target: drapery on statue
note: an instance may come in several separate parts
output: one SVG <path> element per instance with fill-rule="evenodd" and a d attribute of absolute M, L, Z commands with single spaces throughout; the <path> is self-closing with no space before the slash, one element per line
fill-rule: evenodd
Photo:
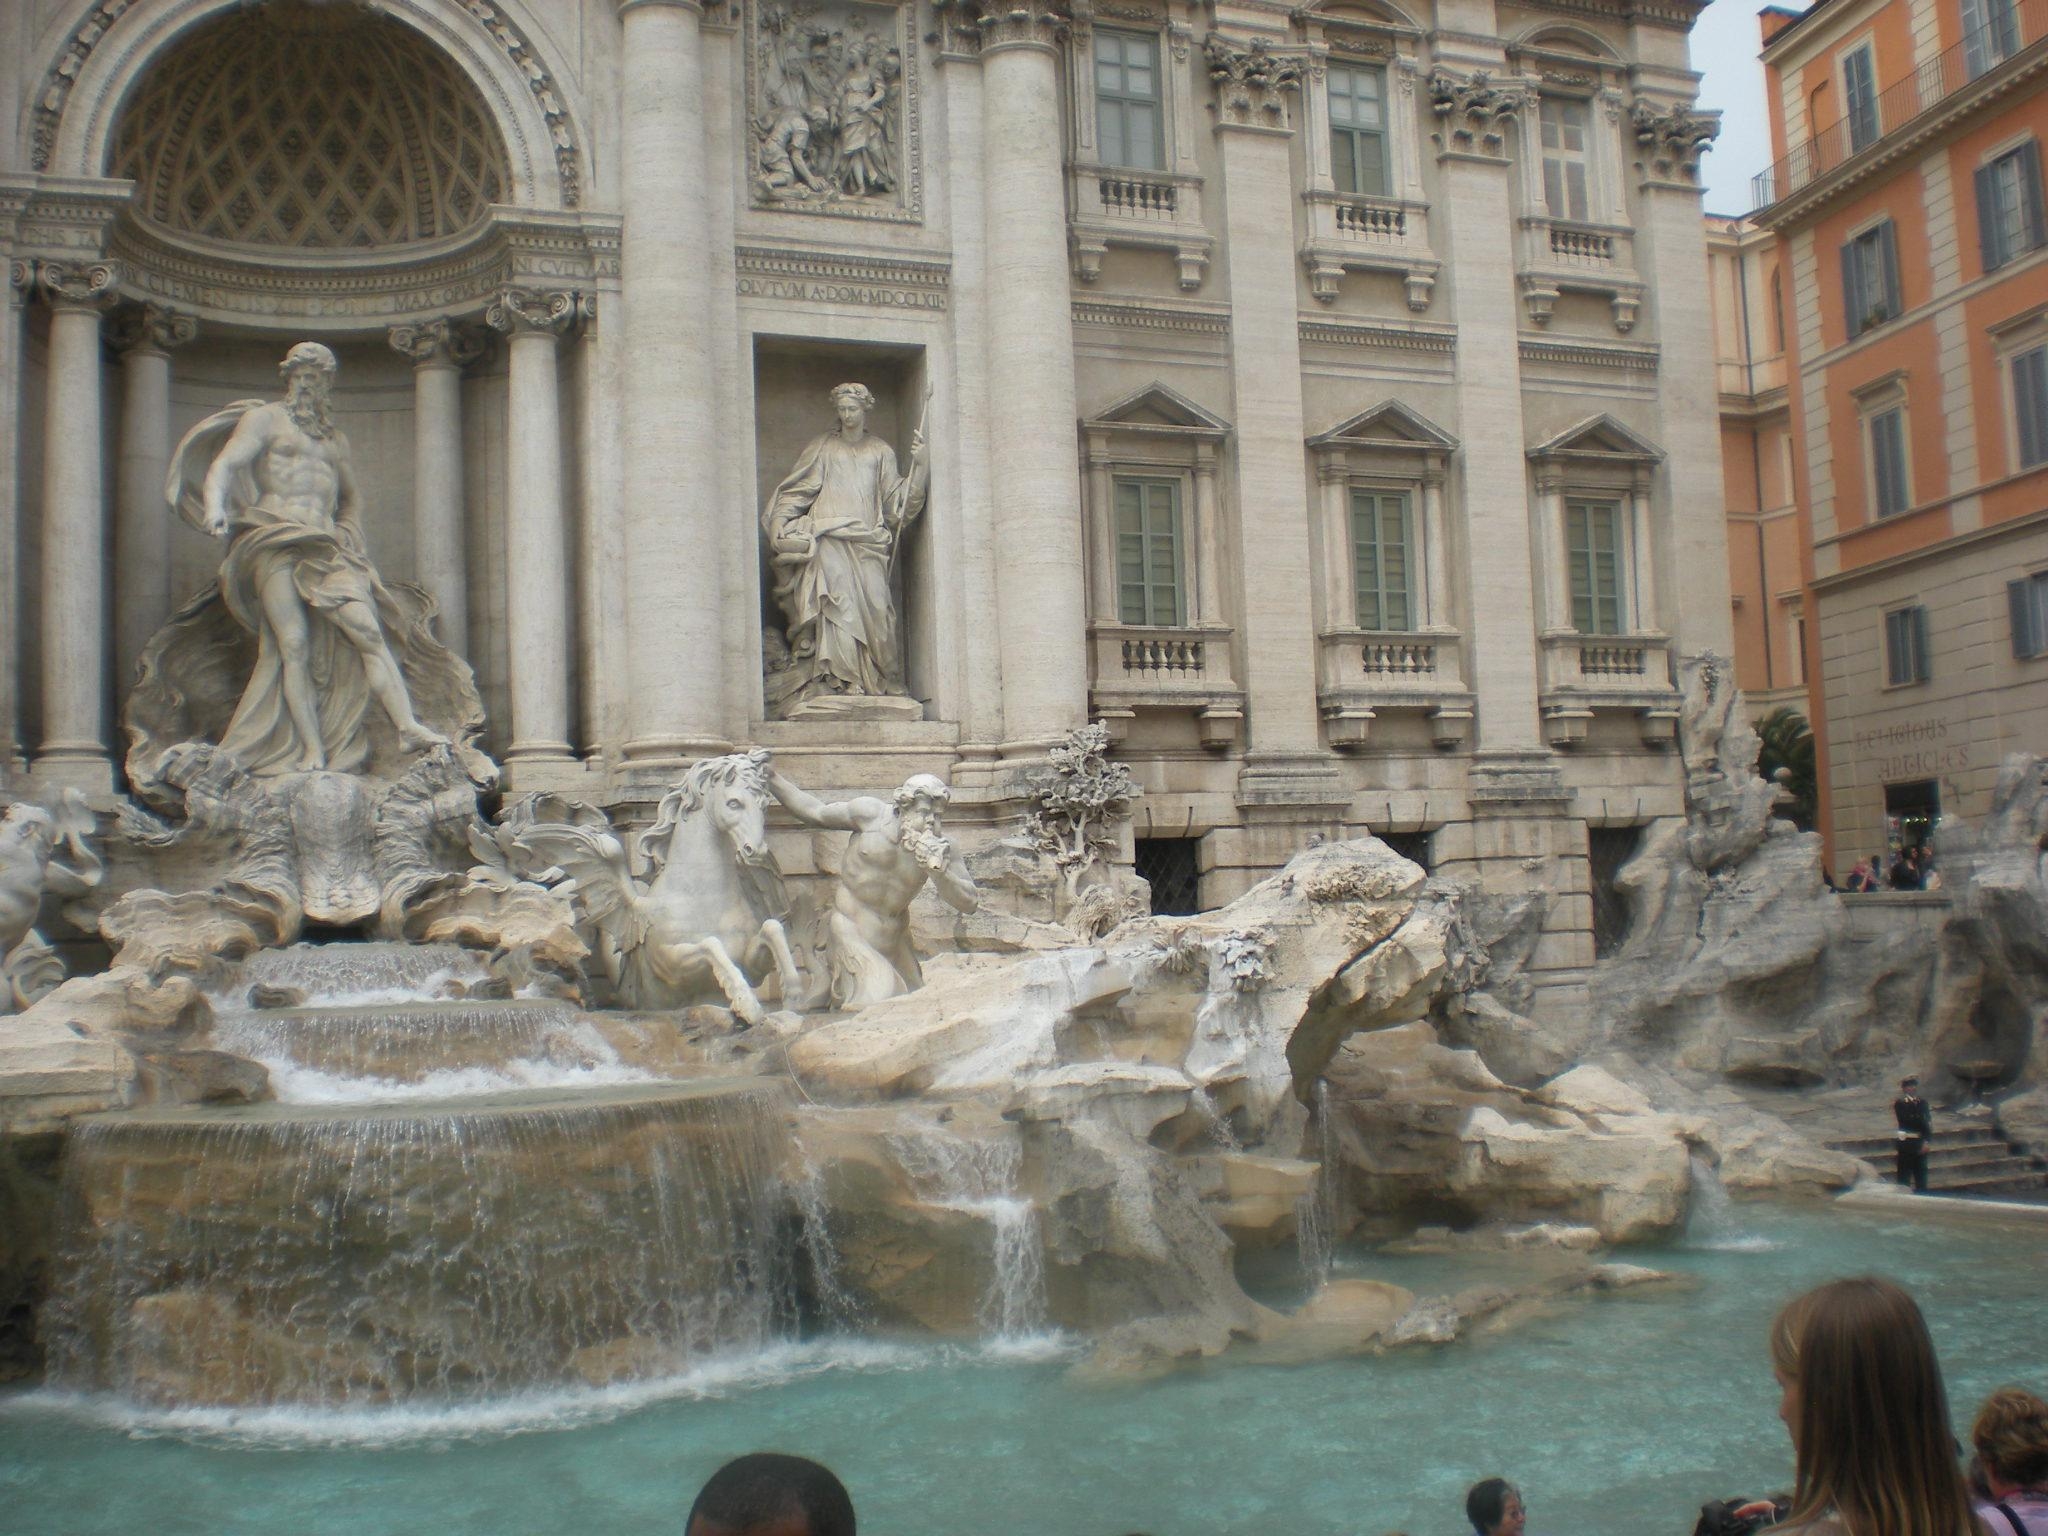
<path fill-rule="evenodd" d="M 928 485 L 928 458 L 922 426 L 911 436 L 909 473 L 901 475 L 893 448 L 866 433 L 865 422 L 876 401 L 864 384 L 845 383 L 830 392 L 840 427 L 813 440 L 772 494 L 761 517 L 773 568 L 775 600 L 785 615 L 788 663 L 769 678 L 769 704 L 790 706 L 821 695 L 868 697 L 906 695 L 900 625 L 892 591 L 895 558 L 905 531 L 924 508 Z"/>
<path fill-rule="evenodd" d="M 468 667 L 432 637 L 432 600 L 416 585 L 381 582 L 365 551 L 358 489 L 346 436 L 333 424 L 329 402 L 337 363 L 331 350 L 302 341 L 283 360 L 284 400 L 234 402 L 188 431 L 173 456 L 166 499 L 193 528 L 229 541 L 217 581 L 179 611 L 144 651 L 142 674 L 129 707 L 130 777 L 146 780 L 164 748 L 192 740 L 214 741 L 258 778 L 322 770 L 395 778 L 406 760 L 437 745 L 453 744 L 473 778 L 488 783 L 496 770 L 468 744 L 482 728 L 482 711 Z"/>
<path fill-rule="evenodd" d="M 915 989 L 922 984 L 922 970 L 910 939 L 909 908 L 929 878 L 941 899 L 960 912 L 974 912 L 979 896 L 962 856 L 943 835 L 939 816 L 951 797 L 946 784 L 930 774 L 912 775 L 887 802 L 874 796 L 829 803 L 800 789 L 780 773 L 770 771 L 769 790 L 803 825 L 852 832 L 841 859 L 832 909 L 826 920 L 833 1005 L 856 1009 Z"/>

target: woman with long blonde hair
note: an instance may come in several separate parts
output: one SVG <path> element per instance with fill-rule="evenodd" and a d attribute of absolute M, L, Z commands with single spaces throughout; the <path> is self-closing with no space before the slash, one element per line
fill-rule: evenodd
<path fill-rule="evenodd" d="M 1979 1536 L 1962 1473 L 1940 1368 L 1923 1316 L 1909 1294 L 1881 1276 L 1833 1281 L 1797 1297 L 1779 1311 L 1770 1338 L 1774 1372 L 1783 1391 L 1780 1412 L 1794 1444 L 1796 1479 L 1792 1508 L 1780 1529 L 1800 1528 L 1809 1536 Z"/>

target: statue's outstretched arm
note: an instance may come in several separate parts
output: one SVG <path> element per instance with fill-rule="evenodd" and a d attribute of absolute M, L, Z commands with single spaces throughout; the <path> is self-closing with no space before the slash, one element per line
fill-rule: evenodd
<path fill-rule="evenodd" d="M 798 821 L 809 826 L 826 829 L 852 831 L 860 830 L 867 819 L 859 813 L 864 805 L 879 806 L 879 802 L 859 800 L 843 802 L 826 802 L 795 785 L 778 771 L 770 771 L 769 789 Z"/>
<path fill-rule="evenodd" d="M 950 846 L 943 866 L 932 874 L 932 886 L 942 900 L 957 911 L 964 913 L 973 913 L 978 909 L 979 901 L 978 889 L 960 851 Z"/>
<path fill-rule="evenodd" d="M 206 532 L 216 537 L 226 536 L 230 523 L 229 493 L 239 475 L 253 466 L 267 449 L 267 412 L 257 408 L 242 416 L 206 472 L 203 488 Z"/>

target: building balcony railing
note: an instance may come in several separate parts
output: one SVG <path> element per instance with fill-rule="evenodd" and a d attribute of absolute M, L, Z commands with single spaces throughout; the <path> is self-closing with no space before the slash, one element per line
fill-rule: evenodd
<path fill-rule="evenodd" d="M 1617 329 L 1625 334 L 1634 328 L 1645 288 L 1634 261 L 1634 231 L 1625 225 L 1604 225 L 1557 219 L 1542 211 L 1521 217 L 1520 290 L 1531 323 L 1546 326 L 1561 293 L 1571 291 L 1594 293 L 1608 297 Z"/>
<path fill-rule="evenodd" d="M 1597 635 L 1562 632 L 1542 636 L 1542 678 L 1539 702 L 1547 738 L 1553 746 L 1568 746 L 1583 741 L 1597 711 L 1635 713 L 1645 743 L 1660 746 L 1670 743 L 1675 733 L 1679 696 L 1673 677 L 1670 639 L 1660 633 Z"/>
<path fill-rule="evenodd" d="M 1392 272 L 1403 278 L 1410 312 L 1420 313 L 1428 309 L 1440 264 L 1430 250 L 1427 205 L 1396 198 L 1362 196 L 1313 188 L 1302 195 L 1308 209 L 1309 236 L 1301 252 L 1315 297 L 1327 304 L 1335 299 L 1345 270 Z"/>
<path fill-rule="evenodd" d="M 1872 111 L 1841 118 L 1791 149 L 1789 153 L 1752 179 L 1752 208 L 1761 209 L 1799 191 L 1877 145 L 1971 83 L 2048 38 L 2048 0 L 2021 0 L 2010 9 L 1877 94 Z"/>
<path fill-rule="evenodd" d="M 1473 717 L 1473 698 L 1462 677 L 1460 635 L 1451 630 L 1377 631 L 1347 629 L 1324 632 L 1319 638 L 1319 702 L 1331 746 L 1352 751 L 1367 745 L 1373 721 L 1383 713 L 1404 711 L 1428 716 L 1434 744 L 1443 749 L 1463 744 Z"/>
<path fill-rule="evenodd" d="M 1202 223 L 1201 178 L 1164 172 L 1078 164 L 1069 167 L 1069 193 L 1073 214 L 1073 257 L 1076 276 L 1089 283 L 1100 276 L 1102 259 L 1111 246 L 1163 249 L 1174 253 L 1180 288 L 1191 291 L 1202 284 L 1213 242 Z"/>
<path fill-rule="evenodd" d="M 1090 629 L 1091 712 L 1109 723 L 1113 735 L 1120 735 L 1139 709 L 1191 710 L 1197 713 L 1203 744 L 1219 750 L 1235 743 L 1244 717 L 1244 694 L 1232 675 L 1232 629 L 1217 625 L 1169 627 L 1099 623 Z"/>

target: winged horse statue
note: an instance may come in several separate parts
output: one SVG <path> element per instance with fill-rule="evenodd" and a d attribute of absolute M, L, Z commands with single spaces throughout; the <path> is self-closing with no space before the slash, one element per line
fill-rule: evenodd
<path fill-rule="evenodd" d="M 654 823 L 635 840 L 636 861 L 611 829 L 585 824 L 534 821 L 516 834 L 528 858 L 557 867 L 584 920 L 598 931 L 598 951 L 625 1007 L 663 1011 L 723 999 L 743 1026 L 759 1023 L 766 1012 L 755 989 L 772 970 L 779 978 L 784 1006 L 794 1007 L 805 992 L 783 922 L 788 910 L 781 874 L 765 839 L 769 753 L 758 751 L 700 761 L 660 803 Z"/>

